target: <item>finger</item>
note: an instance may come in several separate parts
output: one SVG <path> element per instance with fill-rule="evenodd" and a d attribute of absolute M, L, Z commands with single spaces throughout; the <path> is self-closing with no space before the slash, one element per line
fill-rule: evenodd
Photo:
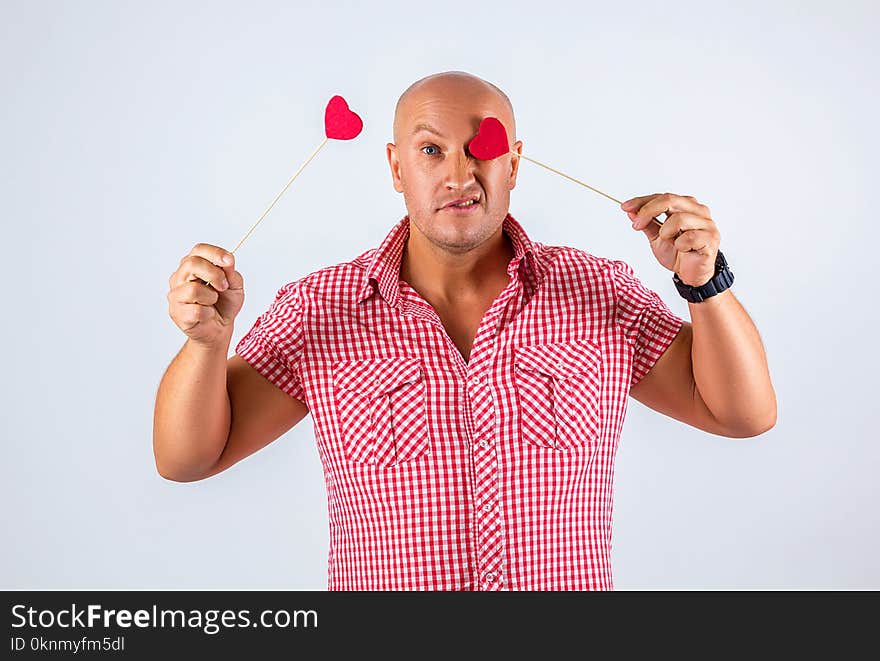
<path fill-rule="evenodd" d="M 627 212 L 628 217 L 633 225 L 633 229 L 642 230 L 645 223 L 641 223 L 637 228 L 636 223 L 637 214 L 632 212 Z M 662 220 L 653 219 L 647 223 L 647 227 L 643 228 L 646 229 L 652 225 L 657 228 L 662 227 L 665 223 L 666 218 L 664 213 L 664 219 Z"/>
<path fill-rule="evenodd" d="M 660 193 L 656 193 L 650 195 L 635 197 L 628 200 L 622 203 L 621 208 L 626 211 L 631 212 L 636 212 L 648 201 L 663 194 Z"/>
<path fill-rule="evenodd" d="M 664 194 L 656 193 L 651 195 L 634 198 L 624 203 L 622 207 L 627 212 L 631 222 L 635 221 L 638 213 L 646 204 L 663 195 Z M 652 218 L 651 223 L 656 227 L 661 227 L 665 222 L 666 218 L 665 214 L 660 213 L 665 217 L 662 219 Z M 645 232 L 652 241 L 656 236 L 657 232 L 653 230 Z M 643 224 L 638 225 L 633 224 L 634 229 L 642 230 Z"/>
<path fill-rule="evenodd" d="M 697 202 L 694 198 L 680 196 L 669 193 L 665 193 L 654 197 L 643 204 L 636 214 L 636 218 L 637 228 L 640 228 L 657 216 L 666 213 L 670 216 L 676 212 L 689 212 L 698 215 L 702 215 L 704 207 Z"/>
<path fill-rule="evenodd" d="M 242 290 L 244 287 L 244 283 L 243 276 L 237 271 L 231 269 L 231 273 L 227 268 L 226 273 L 227 271 L 228 290 Z"/>
<path fill-rule="evenodd" d="M 183 304 L 179 314 L 174 317 L 182 331 L 188 331 L 200 323 L 208 322 L 214 318 L 217 313 L 216 309 L 212 306 L 207 306 L 195 304 Z"/>
<path fill-rule="evenodd" d="M 178 270 L 178 276 L 176 284 L 181 284 L 185 282 L 199 280 L 207 283 L 211 283 L 219 292 L 229 287 L 225 270 L 202 257 L 198 256 L 189 255 L 184 257 Z"/>
<path fill-rule="evenodd" d="M 630 219 L 633 223 L 633 229 L 637 229 L 645 234 L 649 240 L 653 242 L 659 234 L 659 230 L 663 225 L 659 225 L 652 222 L 647 223 L 640 227 L 637 227 L 635 223 L 636 214 L 632 212 L 627 212 Z"/>
<path fill-rule="evenodd" d="M 219 293 L 211 287 L 197 280 L 195 281 L 189 281 L 181 285 L 171 292 L 170 296 L 176 303 L 183 304 L 197 304 L 207 306 L 213 306 L 219 299 Z"/>
<path fill-rule="evenodd" d="M 653 219 L 666 213 L 667 217 L 664 223 L 668 222 L 668 217 L 677 212 L 687 211 L 694 212 L 696 211 L 691 202 L 685 198 L 669 193 L 654 196 L 643 204 L 636 213 L 634 221 L 636 227 L 640 228 L 653 221 Z"/>
<path fill-rule="evenodd" d="M 714 251 L 716 246 L 714 234 L 707 230 L 687 230 L 673 241 L 673 245 L 678 252 L 691 252 L 708 255 Z"/>
<path fill-rule="evenodd" d="M 224 289 L 234 288 L 232 283 L 236 273 L 235 268 L 235 257 L 230 253 L 225 252 L 221 256 L 221 260 L 224 260 L 227 256 L 231 261 L 227 264 L 224 262 L 221 268 L 223 270 L 226 283 Z M 238 274 L 239 280 L 241 279 L 240 273 Z M 210 281 L 209 284 L 213 284 L 214 281 Z M 242 288 L 239 286 L 235 286 L 235 288 Z"/>
<path fill-rule="evenodd" d="M 714 222 L 701 216 L 687 212 L 679 212 L 670 214 L 659 231 L 660 236 L 662 240 L 673 241 L 683 232 L 690 230 L 707 229 L 714 227 Z M 641 221 L 644 223 L 651 221 Z"/>
<path fill-rule="evenodd" d="M 190 251 L 189 256 L 200 257 L 213 264 L 223 269 L 234 268 L 235 262 L 234 255 L 219 246 L 203 243 L 197 243 Z"/>
<path fill-rule="evenodd" d="M 234 265 L 234 255 L 233 255 L 221 247 L 210 244 L 202 243 L 197 243 L 191 250 L 189 255 L 201 257 L 219 266 L 230 266 Z"/>

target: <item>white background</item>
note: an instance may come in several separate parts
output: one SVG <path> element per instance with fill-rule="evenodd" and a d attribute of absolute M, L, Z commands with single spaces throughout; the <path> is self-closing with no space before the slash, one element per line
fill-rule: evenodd
<path fill-rule="evenodd" d="M 285 283 L 374 247 L 406 212 L 385 163 L 395 101 L 410 82 L 430 73 L 458 68 L 492 81 L 512 97 L 524 153 L 621 198 L 666 191 L 695 196 L 710 207 L 736 280 L 733 289 L 763 335 L 779 405 L 778 425 L 757 439 L 726 439 L 691 428 L 631 401 L 616 469 L 613 564 L 617 589 L 880 589 L 876 379 L 877 286 L 874 217 L 878 129 L 876 3 L 539 2 L 347 3 L 317 2 L 4 2 L 0 24 L 0 202 L 3 212 L 2 434 L 0 588 L 325 588 L 328 537 L 325 490 L 310 417 L 270 446 L 212 479 L 187 485 L 162 480 L 154 468 L 151 437 L 154 400 L 160 378 L 185 339 L 167 313 L 167 278 L 196 241 L 233 247 L 323 137 L 323 109 L 332 94 L 343 94 L 366 123 L 361 137 L 327 144 L 236 255 L 247 289 L 232 348 Z M 524 160 L 510 210 L 534 239 L 626 261 L 684 319 L 688 306 L 616 204 Z"/>

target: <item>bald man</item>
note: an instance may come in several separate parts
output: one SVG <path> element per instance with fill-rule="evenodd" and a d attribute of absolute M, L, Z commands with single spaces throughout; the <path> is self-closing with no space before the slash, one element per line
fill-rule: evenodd
<path fill-rule="evenodd" d="M 721 237 L 707 207 L 691 197 L 663 193 L 634 198 L 621 206 L 635 230 L 643 232 L 660 264 L 674 273 L 675 288 L 689 301 L 690 323 L 674 315 L 656 293 L 644 287 L 626 263 L 532 240 L 508 211 L 522 151 L 509 98 L 496 86 L 465 72 L 445 72 L 418 80 L 399 98 L 394 119 L 394 141 L 386 146 L 394 190 L 403 194 L 407 213 L 376 248 L 285 285 L 227 358 L 235 318 L 243 302 L 243 281 L 231 255 L 218 246 L 196 244 L 169 279 L 169 315 L 188 338 L 166 372 L 156 396 L 154 450 L 158 473 L 173 481 L 196 481 L 215 475 L 278 438 L 311 412 L 327 485 L 330 532 L 329 590 L 559 590 L 612 589 L 611 548 L 613 465 L 629 396 L 657 411 L 712 434 L 738 438 L 759 435 L 776 424 L 776 401 L 758 331 L 731 291 L 732 276 L 718 248 Z M 510 153 L 484 162 L 467 151 L 483 117 L 498 117 L 513 140 Z M 660 228 L 651 219 L 669 214 Z"/>

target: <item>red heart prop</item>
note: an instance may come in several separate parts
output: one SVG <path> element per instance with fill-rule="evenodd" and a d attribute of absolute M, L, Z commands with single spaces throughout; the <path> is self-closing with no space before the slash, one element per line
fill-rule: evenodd
<path fill-rule="evenodd" d="M 342 96 L 336 95 L 331 98 L 326 107 L 325 114 L 325 133 L 327 137 L 340 140 L 349 140 L 354 138 L 361 132 L 363 125 L 361 118 L 355 113 L 350 110 L 348 104 Z"/>
<path fill-rule="evenodd" d="M 481 122 L 477 134 L 470 142 L 468 146 L 469 151 L 477 158 L 483 160 L 491 160 L 510 151 L 508 139 L 504 125 L 495 117 L 486 117 Z"/>

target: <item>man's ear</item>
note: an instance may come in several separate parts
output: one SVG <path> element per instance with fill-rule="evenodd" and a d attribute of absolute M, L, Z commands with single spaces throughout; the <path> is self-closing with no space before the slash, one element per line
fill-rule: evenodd
<path fill-rule="evenodd" d="M 393 185 L 396 192 L 401 193 L 403 192 L 400 173 L 400 164 L 397 152 L 397 147 L 392 143 L 387 143 L 386 148 L 386 154 L 391 170 Z"/>
<path fill-rule="evenodd" d="M 518 172 L 518 168 L 521 160 L 519 156 L 511 156 L 511 168 L 508 180 L 508 184 L 509 190 L 513 190 L 515 188 Z M 522 141 L 518 141 L 514 143 L 513 150 L 518 154 L 522 154 Z"/>

